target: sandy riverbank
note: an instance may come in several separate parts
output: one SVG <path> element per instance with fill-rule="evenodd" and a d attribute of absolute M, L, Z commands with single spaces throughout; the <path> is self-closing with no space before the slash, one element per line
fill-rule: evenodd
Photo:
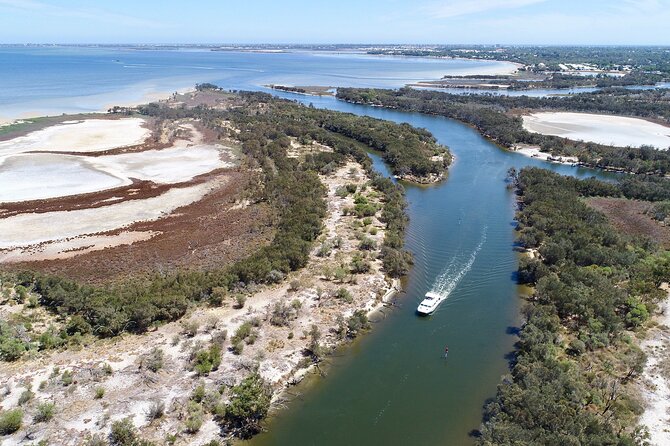
<path fill-rule="evenodd" d="M 547 152 L 542 152 L 539 148 L 530 146 L 522 145 L 512 146 L 511 151 L 528 157 L 540 159 L 546 161 L 570 165 L 578 163 L 579 161 L 577 157 L 561 156 L 555 156 Z"/>
<path fill-rule="evenodd" d="M 531 132 L 562 137 L 574 140 L 592 142 L 605 145 L 639 147 L 645 145 L 655 147 L 662 150 L 667 150 L 670 146 L 670 127 L 665 126 L 638 118 L 583 113 L 563 112 L 541 112 L 523 116 L 523 128 Z"/>

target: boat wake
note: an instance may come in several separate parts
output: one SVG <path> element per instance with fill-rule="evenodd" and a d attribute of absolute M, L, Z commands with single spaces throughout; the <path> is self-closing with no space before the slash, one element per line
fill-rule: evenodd
<path fill-rule="evenodd" d="M 486 241 L 487 231 L 487 226 L 484 226 L 479 243 L 466 259 L 465 263 L 457 260 L 463 260 L 463 256 L 455 256 L 449 264 L 436 279 L 430 291 L 444 299 L 452 292 L 463 277 L 469 272 L 473 265 L 478 254 Z"/>

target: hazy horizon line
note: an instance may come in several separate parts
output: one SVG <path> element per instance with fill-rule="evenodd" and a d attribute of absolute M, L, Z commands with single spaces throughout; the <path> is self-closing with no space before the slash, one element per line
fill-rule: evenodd
<path fill-rule="evenodd" d="M 653 47 L 670 48 L 670 43 L 662 44 L 585 43 L 581 44 L 553 43 L 425 43 L 403 42 L 390 43 L 368 42 L 312 42 L 306 43 L 284 42 L 263 42 L 257 43 L 239 42 L 126 42 L 9 42 L 0 44 L 0 46 L 98 46 L 205 46 L 210 47 L 233 46 L 347 46 L 378 46 L 382 47 L 395 46 L 453 47 L 459 46 L 466 47 L 589 47 Z"/>

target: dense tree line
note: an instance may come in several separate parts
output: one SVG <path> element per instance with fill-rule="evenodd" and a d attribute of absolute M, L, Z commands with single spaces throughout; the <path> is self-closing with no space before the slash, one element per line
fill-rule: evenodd
<path fill-rule="evenodd" d="M 606 88 L 619 87 L 642 86 L 653 86 L 665 80 L 667 77 L 661 74 L 638 71 L 633 71 L 621 76 L 611 76 L 604 74 L 599 74 L 595 76 L 584 76 L 569 74 L 556 73 L 544 80 L 535 82 L 529 82 L 510 79 L 510 90 L 527 90 L 536 88 L 543 89 L 568 89 L 576 87 L 587 87 Z"/>
<path fill-rule="evenodd" d="M 485 445 L 542 444 L 596 444 L 631 445 L 640 443 L 643 434 L 634 426 L 641 409 L 629 384 L 641 372 L 646 358 L 629 335 L 645 323 L 655 305 L 666 294 L 658 288 L 662 282 L 670 279 L 670 254 L 656 249 L 650 241 L 633 239 L 615 231 L 603 215 L 589 207 L 580 197 L 590 194 L 607 194 L 607 190 L 618 192 L 603 183 L 602 188 L 592 179 L 589 184 L 542 169 L 528 167 L 515 178 L 520 199 L 520 208 L 517 214 L 520 245 L 536 253 L 535 257 L 523 257 L 518 268 L 520 281 L 534 285 L 534 293 L 524 311 L 525 318 L 510 376 L 504 378 L 493 401 L 488 405 L 479 443 Z"/>
<path fill-rule="evenodd" d="M 490 75 L 480 76 L 473 75 L 463 76 L 444 76 L 443 79 L 452 80 L 476 80 L 477 84 L 464 83 L 470 88 L 487 89 L 505 88 L 515 91 L 520 91 L 538 89 L 569 89 L 577 87 L 607 88 L 618 87 L 645 86 L 653 86 L 664 81 L 667 77 L 661 74 L 639 71 L 630 71 L 621 76 L 613 76 L 601 73 L 591 76 L 563 73 L 552 73 L 536 78 L 520 79 L 515 75 L 506 75 L 494 76 Z M 462 83 L 454 85 L 448 83 L 436 82 L 435 86 L 450 88 L 454 87 L 461 88 Z M 508 87 L 499 87 L 500 83 Z"/>
<path fill-rule="evenodd" d="M 211 271 L 183 271 L 102 286 L 93 286 L 58 277 L 28 272 L 19 274 L 16 281 L 22 288 L 31 290 L 40 297 L 40 303 L 66 320 L 63 330 L 50 334 L 50 339 L 36 341 L 39 349 L 62 345 L 68 337 L 86 335 L 113 336 L 125 331 L 141 333 L 156 323 L 177 320 L 194 302 L 215 301 L 212 289 L 242 290 L 255 283 L 279 282 L 290 272 L 305 266 L 314 241 L 321 232 L 323 218 L 326 214 L 325 191 L 317 174 L 331 172 L 353 156 L 373 178 L 371 186 L 381 192 L 383 204 L 381 219 L 387 226 L 381 257 L 387 274 L 396 277 L 407 273 L 412 258 L 403 249 L 404 232 L 407 222 L 404 193 L 402 187 L 374 173 L 367 149 L 379 150 L 396 160 L 396 168 L 401 170 L 410 162 L 409 170 L 417 172 L 425 165 L 431 172 L 435 165 L 429 158 L 436 152 L 445 153 L 427 131 L 368 118 L 314 109 L 264 94 L 246 93 L 235 95 L 220 93 L 230 99 L 233 106 L 226 110 L 205 107 L 177 108 L 154 104 L 139 108 L 144 115 L 165 119 L 193 118 L 221 133 L 239 139 L 250 168 L 261 171 L 255 199 L 267 202 L 276 211 L 278 219 L 276 232 L 272 241 L 247 258 Z M 32 345 L 24 336 L 6 324 L 0 324 L 0 343 L 9 353 L 2 359 L 16 359 Z M 292 136 L 304 143 L 316 142 L 330 146 L 335 151 L 312 154 L 302 160 L 287 156 L 290 140 Z M 240 133 L 220 125 L 225 121 L 231 122 Z M 394 155 L 404 150 L 412 153 L 412 159 L 405 161 L 404 154 Z M 446 168 L 447 160 L 438 167 Z"/>
<path fill-rule="evenodd" d="M 583 163 L 589 166 L 618 169 L 630 172 L 664 174 L 670 172 L 670 151 L 657 150 L 651 147 L 633 148 L 612 147 L 588 142 L 578 142 L 559 137 L 528 132 L 523 127 L 522 118 L 510 111 L 526 110 L 530 111 L 553 110 L 590 112 L 660 118 L 670 122 L 670 95 L 667 90 L 635 92 L 620 89 L 597 93 L 585 93 L 563 97 L 551 97 L 541 98 L 524 96 L 484 95 L 460 95 L 407 88 L 396 90 L 339 88 L 336 97 L 350 102 L 382 106 L 408 111 L 439 115 L 464 122 L 476 128 L 485 136 L 500 145 L 509 148 L 518 144 L 535 145 L 557 156 L 575 156 Z"/>

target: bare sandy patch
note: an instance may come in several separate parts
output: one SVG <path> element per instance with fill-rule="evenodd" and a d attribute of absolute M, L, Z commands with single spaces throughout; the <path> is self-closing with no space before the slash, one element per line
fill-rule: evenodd
<path fill-rule="evenodd" d="M 559 112 L 541 112 L 523 116 L 523 127 L 530 132 L 562 137 L 574 140 L 624 147 L 652 146 L 662 150 L 667 150 L 670 146 L 670 127 L 650 122 L 643 119 L 626 117 L 583 113 Z"/>
<path fill-rule="evenodd" d="M 146 140 L 151 134 L 150 130 L 144 127 L 145 120 L 138 118 L 113 119 L 115 120 L 103 119 L 74 120 L 30 133 L 24 136 L 0 142 L 0 156 L 4 156 L 31 151 L 86 152 L 102 151 L 140 144 Z"/>
<path fill-rule="evenodd" d="M 645 410 L 640 419 L 640 424 L 646 426 L 649 430 L 651 444 L 659 446 L 670 444 L 670 301 L 667 300 L 661 304 L 661 313 L 656 317 L 657 326 L 651 329 L 646 340 L 641 345 L 648 358 L 642 377 L 643 385 L 643 395 L 647 404 Z M 667 282 L 661 288 L 669 290 Z"/>
<path fill-rule="evenodd" d="M 528 157 L 540 159 L 546 161 L 554 162 L 564 164 L 575 164 L 579 162 L 578 157 L 562 156 L 555 156 L 550 153 L 541 151 L 541 148 L 524 145 L 519 145 L 512 147 L 513 151 Z"/>
<path fill-rule="evenodd" d="M 79 255 L 114 247 L 133 244 L 133 243 L 147 240 L 157 235 L 155 231 L 124 231 L 118 234 L 106 235 L 88 235 L 72 238 L 58 240 L 48 243 L 36 245 L 25 248 L 18 248 L 6 250 L 0 250 L 0 263 L 28 262 L 35 261 L 66 259 Z"/>

